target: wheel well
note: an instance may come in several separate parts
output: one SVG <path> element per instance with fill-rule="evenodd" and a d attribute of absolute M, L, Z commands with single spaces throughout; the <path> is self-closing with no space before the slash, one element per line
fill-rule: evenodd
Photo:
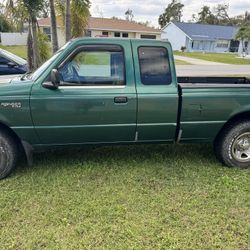
<path fill-rule="evenodd" d="M 244 112 L 236 115 L 230 118 L 223 126 L 220 130 L 215 138 L 214 142 L 216 142 L 216 141 L 220 136 L 222 132 L 223 132 L 225 128 L 229 126 L 229 124 L 236 123 L 243 120 L 250 120 L 250 111 L 246 112 Z"/>
<path fill-rule="evenodd" d="M 9 127 L 6 125 L 2 123 L 0 123 L 0 130 L 1 130 L 6 133 L 14 139 L 14 140 L 17 144 L 18 150 L 20 155 L 24 155 L 26 158 L 28 165 L 31 166 L 33 161 L 33 148 L 29 143 L 25 141 L 21 141 L 21 140 L 17 134 Z"/>
<path fill-rule="evenodd" d="M 4 132 L 9 134 L 18 144 L 18 145 L 20 144 L 21 146 L 21 141 L 17 134 L 9 127 L 6 125 L 2 123 L 0 123 L 0 130 L 4 131 Z"/>

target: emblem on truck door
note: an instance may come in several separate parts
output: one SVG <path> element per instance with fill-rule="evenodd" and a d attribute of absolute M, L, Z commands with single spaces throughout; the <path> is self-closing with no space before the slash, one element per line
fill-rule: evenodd
<path fill-rule="evenodd" d="M 1 102 L 0 105 L 0 107 L 7 108 L 21 108 L 22 106 L 23 105 L 19 102 Z"/>

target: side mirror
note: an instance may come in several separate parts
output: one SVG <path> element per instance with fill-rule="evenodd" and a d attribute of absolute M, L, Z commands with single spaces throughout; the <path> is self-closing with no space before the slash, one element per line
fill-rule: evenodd
<path fill-rule="evenodd" d="M 51 81 L 53 85 L 54 85 L 57 89 L 60 83 L 60 77 L 59 73 L 57 69 L 52 69 L 51 74 Z"/>
<path fill-rule="evenodd" d="M 57 89 L 60 83 L 60 77 L 59 73 L 57 69 L 52 69 L 50 77 L 50 82 L 48 81 L 43 83 L 43 87 L 54 90 Z"/>

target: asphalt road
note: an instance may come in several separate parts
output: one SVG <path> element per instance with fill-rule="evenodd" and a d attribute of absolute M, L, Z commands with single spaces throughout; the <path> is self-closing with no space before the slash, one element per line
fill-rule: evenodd
<path fill-rule="evenodd" d="M 229 65 L 178 65 L 176 66 L 177 76 L 222 76 L 229 75 L 227 76 L 234 75 L 246 75 L 250 76 L 250 65 L 233 65 L 227 64 Z"/>

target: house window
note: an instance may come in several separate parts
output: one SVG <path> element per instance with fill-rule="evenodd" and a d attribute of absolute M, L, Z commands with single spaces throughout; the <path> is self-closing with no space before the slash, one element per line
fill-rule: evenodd
<path fill-rule="evenodd" d="M 108 34 L 109 35 L 107 31 L 103 31 L 102 34 L 103 36 L 107 36 L 108 38 Z"/>
<path fill-rule="evenodd" d="M 115 32 L 114 35 L 116 37 L 120 37 L 120 32 Z"/>
<path fill-rule="evenodd" d="M 156 39 L 156 35 L 141 35 L 141 38 L 144 39 Z"/>
<path fill-rule="evenodd" d="M 229 41 L 227 40 L 218 40 L 216 46 L 218 48 L 228 48 L 229 44 Z"/>
<path fill-rule="evenodd" d="M 91 37 L 91 31 L 90 30 L 86 30 L 85 33 L 86 38 L 87 37 Z"/>
<path fill-rule="evenodd" d="M 122 33 L 122 37 L 124 38 L 128 38 L 128 33 Z"/>
<path fill-rule="evenodd" d="M 51 41 L 51 31 L 50 27 L 45 27 L 44 26 L 43 31 L 48 37 L 49 41 Z"/>

